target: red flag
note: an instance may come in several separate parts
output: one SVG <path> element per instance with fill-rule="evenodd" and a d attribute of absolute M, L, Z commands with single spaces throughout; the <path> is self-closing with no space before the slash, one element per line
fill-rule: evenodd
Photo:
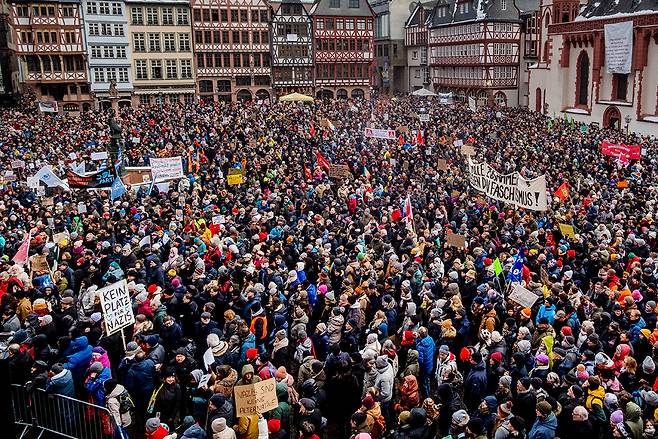
<path fill-rule="evenodd" d="M 12 260 L 15 263 L 21 265 L 25 264 L 27 262 L 31 237 L 29 232 L 26 238 L 17 251 Z"/>
<path fill-rule="evenodd" d="M 603 154 L 608 156 L 619 157 L 623 164 L 629 160 L 641 160 L 641 149 L 640 145 L 636 144 L 631 145 L 623 144 L 614 144 L 607 141 L 601 141 L 601 150 Z"/>
<path fill-rule="evenodd" d="M 559 198 L 562 203 L 565 199 L 569 198 L 569 185 L 566 181 L 562 183 L 562 184 L 556 191 L 554 195 L 558 198 Z"/>
<path fill-rule="evenodd" d="M 321 167 L 326 168 L 328 171 L 330 168 L 330 163 L 324 158 L 322 154 L 318 151 L 316 154 L 317 161 L 317 165 Z"/>
<path fill-rule="evenodd" d="M 309 169 L 305 163 L 304 165 L 304 173 L 307 180 L 312 180 L 312 174 L 310 170 Z"/>
<path fill-rule="evenodd" d="M 419 129 L 418 129 L 415 141 L 416 145 L 423 145 L 424 143 L 424 141 L 421 130 Z"/>
<path fill-rule="evenodd" d="M 413 217 L 412 206 L 409 195 L 407 197 L 405 202 L 404 211 L 404 218 L 407 224 L 407 227 L 409 227 L 413 230 L 414 229 L 413 222 Z"/>
<path fill-rule="evenodd" d="M 403 145 L 405 144 L 405 140 L 402 134 L 400 134 L 398 139 L 398 143 L 399 145 Z"/>
<path fill-rule="evenodd" d="M 311 136 L 311 137 L 315 137 L 316 133 L 313 122 L 312 121 L 309 130 L 309 132 Z"/>
<path fill-rule="evenodd" d="M 401 213 L 400 209 L 394 209 L 391 213 L 391 219 L 393 222 L 397 222 L 400 218 L 401 217 Z"/>

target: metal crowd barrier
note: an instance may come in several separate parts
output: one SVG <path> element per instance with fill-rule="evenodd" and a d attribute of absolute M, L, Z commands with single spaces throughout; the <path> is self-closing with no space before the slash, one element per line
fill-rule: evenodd
<path fill-rule="evenodd" d="M 42 390 L 27 392 L 23 386 L 14 384 L 11 388 L 11 400 L 15 425 L 23 427 L 19 439 L 22 439 L 34 431 L 39 432 L 38 437 L 57 437 L 73 439 L 106 439 L 123 438 L 123 432 L 117 428 L 113 417 L 106 408 L 62 395 L 49 394 Z"/>

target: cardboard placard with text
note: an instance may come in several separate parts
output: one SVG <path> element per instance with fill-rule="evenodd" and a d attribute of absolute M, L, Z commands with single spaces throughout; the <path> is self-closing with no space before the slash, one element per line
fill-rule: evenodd
<path fill-rule="evenodd" d="M 444 171 L 448 171 L 448 165 L 446 160 L 442 159 L 438 159 L 437 163 L 438 167 L 438 170 Z"/>
<path fill-rule="evenodd" d="M 278 407 L 278 402 L 276 392 L 276 380 L 273 378 L 253 384 L 234 387 L 234 396 L 236 407 L 236 417 L 255 415 L 264 413 Z"/>
<path fill-rule="evenodd" d="M 446 236 L 446 245 L 447 245 L 459 248 L 466 248 L 466 238 L 464 235 L 452 233 L 448 233 Z"/>

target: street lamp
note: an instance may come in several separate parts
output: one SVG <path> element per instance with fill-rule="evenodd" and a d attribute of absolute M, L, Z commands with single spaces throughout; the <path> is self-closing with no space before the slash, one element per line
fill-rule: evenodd
<path fill-rule="evenodd" d="M 630 133 L 629 132 L 629 127 L 631 120 L 632 119 L 630 115 L 626 115 L 625 119 L 626 127 L 626 134 Z"/>
<path fill-rule="evenodd" d="M 543 105 L 544 114 L 547 115 L 548 113 L 549 105 L 546 101 Z"/>

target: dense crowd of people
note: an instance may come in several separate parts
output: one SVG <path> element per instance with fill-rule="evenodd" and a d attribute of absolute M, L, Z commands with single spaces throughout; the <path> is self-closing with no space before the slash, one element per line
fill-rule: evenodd
<path fill-rule="evenodd" d="M 25 180 L 48 163 L 61 179 L 70 168 L 96 169 L 90 153 L 106 150 L 110 137 L 104 113 L 51 116 L 29 109 L 3 110 L 0 119 L 0 161 L 4 169 L 0 198 L 0 293 L 3 331 L 9 334 L 6 356 L 12 381 L 28 394 L 59 394 L 107 408 L 106 431 L 123 438 L 248 439 L 275 438 L 450 439 L 657 438 L 658 404 L 656 149 L 656 140 L 518 109 L 484 107 L 473 112 L 466 106 L 412 98 L 380 98 L 371 100 L 325 101 L 308 104 L 183 104 L 120 109 L 116 119 L 123 129 L 123 158 L 129 166 L 147 166 L 151 157 L 182 156 L 187 176 L 166 185 L 138 184 L 113 201 L 110 191 L 27 187 Z M 473 146 L 476 158 L 505 173 L 518 171 L 526 178 L 546 175 L 550 207 L 542 213 L 495 202 L 469 187 L 466 160 L 456 139 Z M 98 289 L 125 279 L 134 308 L 135 324 L 107 336 Z M 233 387 L 275 379 L 278 406 L 259 415 L 236 416 Z M 526 308 L 510 298 L 512 266 L 523 260 L 521 284 L 537 296 L 534 305 Z M 603 141 L 641 145 L 643 158 L 629 162 L 600 154 Z M 394 141 L 364 137 L 365 127 L 397 129 Z M 330 178 L 327 164 L 348 164 L 351 175 Z M 244 184 L 227 185 L 232 167 L 245 174 Z M 466 247 L 455 247 L 446 240 L 448 232 L 465 236 Z M 20 260 L 21 245 L 30 240 L 28 261 Z M 569 197 L 553 195 L 566 182 Z M 430 122 L 418 120 L 426 112 Z"/>

